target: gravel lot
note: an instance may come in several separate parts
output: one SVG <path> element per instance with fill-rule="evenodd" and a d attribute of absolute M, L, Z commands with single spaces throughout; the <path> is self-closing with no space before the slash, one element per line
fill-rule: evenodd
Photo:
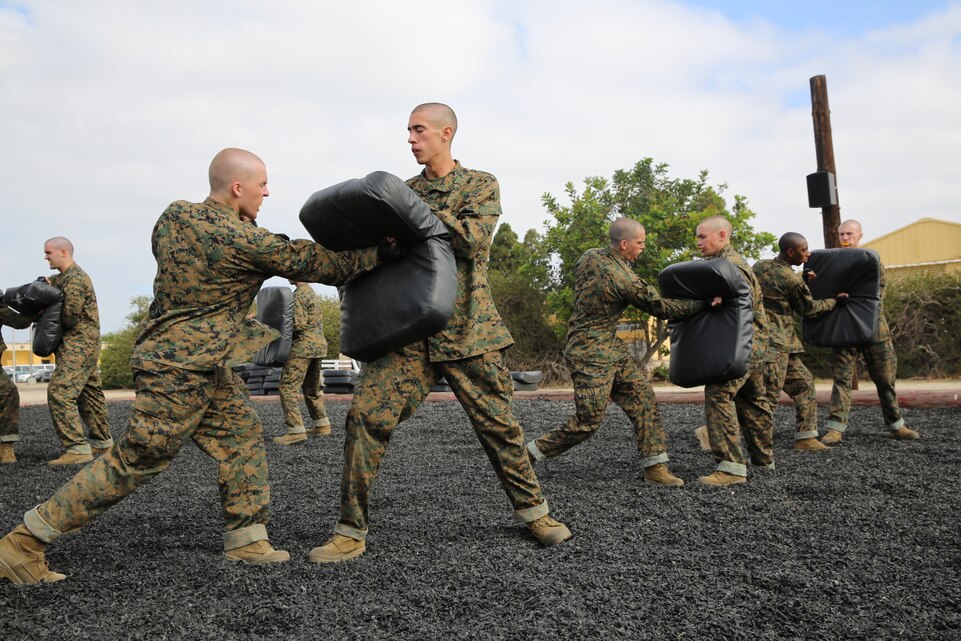
<path fill-rule="evenodd" d="M 307 551 L 327 539 L 336 520 L 345 403 L 329 403 L 335 436 L 286 449 L 267 443 L 273 495 L 272 544 L 291 551 L 292 562 L 269 568 L 233 565 L 223 560 L 215 465 L 189 444 L 168 471 L 74 536 L 64 537 L 47 550 L 51 567 L 70 576 L 64 583 L 35 587 L 0 584 L 0 638 L 431 639 L 961 639 L 961 513 L 959 414 L 957 409 L 914 409 L 907 412 L 908 424 L 923 433 L 919 443 L 895 443 L 880 433 L 878 407 L 856 407 L 845 444 L 824 454 L 791 451 L 792 408 L 779 408 L 775 472 L 754 476 L 748 484 L 726 490 L 699 486 L 696 477 L 714 470 L 709 456 L 699 451 L 692 433 L 704 416 L 700 405 L 663 405 L 674 472 L 689 483 L 679 490 L 644 485 L 629 424 L 617 408 L 610 408 L 603 428 L 593 439 L 536 469 L 555 516 L 570 525 L 575 538 L 559 547 L 543 550 L 510 516 L 510 507 L 458 404 L 448 401 L 426 404 L 396 432 L 374 491 L 367 555 L 346 564 L 317 567 L 306 562 Z M 45 405 L 22 408 L 18 464 L 0 467 L 0 529 L 6 532 L 18 523 L 23 512 L 47 497 L 74 472 L 44 465 L 60 453 Z M 514 409 L 531 438 L 563 421 L 574 407 L 570 402 L 517 400 Z M 257 403 L 268 438 L 284 432 L 278 401 Z M 132 404 L 118 401 L 108 405 L 115 436 L 122 432 Z"/>

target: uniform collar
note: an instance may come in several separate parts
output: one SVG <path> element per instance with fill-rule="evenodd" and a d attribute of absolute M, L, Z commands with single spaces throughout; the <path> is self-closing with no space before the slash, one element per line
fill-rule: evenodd
<path fill-rule="evenodd" d="M 446 175 L 436 179 L 430 179 L 426 177 L 426 168 L 419 174 L 419 179 L 427 183 L 432 191 L 448 192 L 453 191 L 453 186 L 460 173 L 465 171 L 459 160 L 454 159 L 455 167 Z"/>

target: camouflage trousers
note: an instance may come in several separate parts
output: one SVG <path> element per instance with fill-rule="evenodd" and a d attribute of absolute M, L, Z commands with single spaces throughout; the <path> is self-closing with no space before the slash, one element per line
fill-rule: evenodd
<path fill-rule="evenodd" d="M 283 368 L 279 388 L 279 392 L 285 423 L 290 433 L 302 433 L 306 431 L 299 405 L 298 392 L 302 390 L 309 415 L 317 426 L 330 425 L 323 398 L 323 379 L 321 359 L 311 358 L 290 357 Z"/>
<path fill-rule="evenodd" d="M 575 413 L 565 424 L 539 437 L 533 444 L 535 458 L 551 458 L 561 454 L 592 436 L 601 426 L 609 399 L 621 407 L 633 426 L 643 468 L 667 462 L 666 443 L 666 434 L 657 405 L 653 388 L 647 375 L 643 373 L 633 358 L 624 358 L 614 363 L 601 366 L 568 361 L 574 387 Z"/>
<path fill-rule="evenodd" d="M 341 492 L 340 518 L 334 532 L 359 539 L 365 538 L 368 530 L 370 490 L 393 431 L 398 424 L 411 416 L 439 377 L 444 377 L 467 414 L 474 431 L 489 459 L 501 485 L 513 507 L 515 520 L 529 522 L 548 514 L 548 507 L 527 455 L 522 428 L 512 414 L 513 383 L 499 351 L 453 361 L 430 362 L 425 341 L 411 344 L 365 365 L 355 389 L 346 422 L 346 434 Z M 438 509 L 444 509 L 443 488 L 438 488 Z"/>
<path fill-rule="evenodd" d="M 842 432 L 846 431 L 851 405 L 851 386 L 859 355 L 863 355 L 870 378 L 875 383 L 886 428 L 893 432 L 904 425 L 898 404 L 895 388 L 897 357 L 891 340 L 887 339 L 864 347 L 836 349 L 833 352 L 833 384 L 830 405 L 829 429 Z"/>
<path fill-rule="evenodd" d="M 158 366 L 154 371 L 135 371 L 136 396 L 126 432 L 110 450 L 80 471 L 47 501 L 25 515 L 24 522 L 35 536 L 47 542 L 65 533 L 77 530 L 165 470 L 189 438 L 218 464 L 218 480 L 222 510 L 226 525 L 224 540 L 225 549 L 233 549 L 267 537 L 265 525 L 268 517 L 270 492 L 261 421 L 243 391 L 244 383 L 229 369 L 203 372 Z"/>
<path fill-rule="evenodd" d="M 48 405 L 56 434 L 67 451 L 73 453 L 91 453 L 91 447 L 102 449 L 111 447 L 113 443 L 107 418 L 106 404 L 97 363 L 98 353 L 79 356 L 58 353 L 57 366 L 52 374 L 47 391 Z M 84 436 L 84 423 L 89 428 L 89 442 Z"/>
<path fill-rule="evenodd" d="M 817 405 L 816 392 L 811 374 L 801 360 L 800 355 L 780 352 L 775 360 L 763 363 L 764 373 L 765 394 L 773 416 L 778 405 L 782 388 L 791 397 L 795 405 L 796 425 L 795 440 L 817 438 Z"/>
<path fill-rule="evenodd" d="M 0 443 L 19 441 L 19 429 L 18 431 L 20 397 L 16 385 L 3 370 L 0 370 Z"/>
<path fill-rule="evenodd" d="M 720 384 L 705 385 L 705 409 L 707 429 L 713 455 L 718 464 L 717 470 L 740 476 L 747 476 L 747 462 L 742 451 L 740 440 L 743 434 L 751 464 L 757 467 L 768 467 L 773 465 L 773 417 L 772 408 L 767 399 L 763 373 L 763 363 L 752 363 L 747 374 L 738 379 Z"/>

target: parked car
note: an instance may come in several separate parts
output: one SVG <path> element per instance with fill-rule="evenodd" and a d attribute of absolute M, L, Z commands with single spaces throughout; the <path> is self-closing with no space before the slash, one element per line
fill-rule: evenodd
<path fill-rule="evenodd" d="M 15 374 L 15 372 L 13 368 L 8 366 L 4 366 L 3 369 L 4 373 L 9 377 L 13 378 Z"/>
<path fill-rule="evenodd" d="M 24 372 L 16 375 L 15 381 L 18 383 L 25 383 L 29 381 L 33 376 L 33 374 L 29 372 Z"/>
<path fill-rule="evenodd" d="M 49 383 L 52 375 L 54 371 L 53 369 L 45 369 L 36 373 L 34 376 L 35 381 L 39 383 L 42 382 Z"/>

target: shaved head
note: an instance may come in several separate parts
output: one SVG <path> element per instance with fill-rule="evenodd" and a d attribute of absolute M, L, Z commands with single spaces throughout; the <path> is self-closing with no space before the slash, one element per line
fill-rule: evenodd
<path fill-rule="evenodd" d="M 70 240 L 62 236 L 58 236 L 48 239 L 44 244 L 44 246 L 59 250 L 65 250 L 68 255 L 72 256 L 74 252 L 74 246 Z"/>
<path fill-rule="evenodd" d="M 841 248 L 856 248 L 860 246 L 860 242 L 863 235 L 861 224 L 857 220 L 849 219 L 840 224 L 838 228 L 838 234 Z"/>
<path fill-rule="evenodd" d="M 623 240 L 633 240 L 639 236 L 645 231 L 643 225 L 634 219 L 623 217 L 615 220 L 611 225 L 609 229 L 609 238 L 612 245 L 616 245 Z"/>
<path fill-rule="evenodd" d="M 452 139 L 457 130 L 457 118 L 455 113 L 448 105 L 437 102 L 429 102 L 421 104 L 414 108 L 411 114 L 422 114 L 439 129 L 446 127 L 450 127 L 452 131 L 451 138 Z"/>
<path fill-rule="evenodd" d="M 235 148 L 228 148 L 219 152 L 212 160 L 208 171 L 211 194 L 227 191 L 234 182 L 244 182 L 265 167 L 264 163 L 258 156 L 246 150 Z"/>
<path fill-rule="evenodd" d="M 699 223 L 698 228 L 703 228 L 703 229 L 715 232 L 724 231 L 729 239 L 733 232 L 733 228 L 731 223 L 725 216 L 715 215 L 704 219 Z"/>
<path fill-rule="evenodd" d="M 778 242 L 778 247 L 781 252 L 786 252 L 790 249 L 795 249 L 801 246 L 808 246 L 808 241 L 804 236 L 795 232 L 788 232 L 781 236 Z"/>

